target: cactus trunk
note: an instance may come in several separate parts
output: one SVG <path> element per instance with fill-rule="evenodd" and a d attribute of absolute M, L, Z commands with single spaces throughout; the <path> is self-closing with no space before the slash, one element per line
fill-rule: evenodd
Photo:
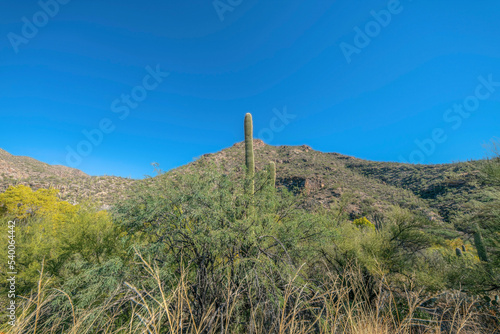
<path fill-rule="evenodd" d="M 275 187 L 276 183 L 276 163 L 271 161 L 269 165 L 270 183 L 272 187 Z"/>
<path fill-rule="evenodd" d="M 247 170 L 247 192 L 250 194 L 254 194 L 254 182 L 255 166 L 254 162 L 253 141 L 253 129 L 252 116 L 249 112 L 245 116 L 244 124 L 245 140 L 245 158 Z"/>
<path fill-rule="evenodd" d="M 478 256 L 481 261 L 488 262 L 488 258 L 480 230 L 478 224 L 476 224 L 475 229 L 474 238 L 474 242 L 477 250 Z"/>

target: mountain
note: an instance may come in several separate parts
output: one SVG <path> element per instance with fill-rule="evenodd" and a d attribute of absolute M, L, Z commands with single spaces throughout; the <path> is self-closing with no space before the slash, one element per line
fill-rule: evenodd
<path fill-rule="evenodd" d="M 433 165 L 414 165 L 401 163 L 368 161 L 336 153 L 326 153 L 314 150 L 308 146 L 268 146 L 260 140 L 254 140 L 256 171 L 262 170 L 271 161 L 276 162 L 277 176 L 277 185 L 295 191 L 304 191 L 312 201 L 327 207 L 339 202 L 344 197 L 349 196 L 349 202 L 346 208 L 352 217 L 367 216 L 375 219 L 394 204 L 421 212 L 432 220 L 448 221 L 454 212 L 463 212 L 470 201 L 483 199 L 489 187 L 481 181 L 479 169 L 483 161 L 478 161 Z M 52 166 L 28 157 L 14 156 L 0 149 L 0 191 L 4 191 L 9 185 L 22 183 L 28 185 L 34 189 L 52 186 L 60 190 L 61 198 L 75 203 L 87 199 L 99 200 L 104 204 L 110 205 L 125 196 L 134 183 L 144 181 L 111 176 L 90 176 L 76 169 L 60 166 Z M 244 143 L 240 142 L 217 153 L 203 155 L 199 160 L 173 170 L 159 177 L 167 177 L 176 173 L 192 173 L 197 171 L 203 163 L 210 161 L 220 165 L 225 171 L 234 170 L 238 173 L 243 173 L 244 157 Z"/>
<path fill-rule="evenodd" d="M 433 165 L 416 165 L 400 163 L 368 161 L 336 153 L 326 153 L 314 150 L 307 145 L 297 146 L 272 146 L 264 144 L 261 140 L 254 140 L 256 170 L 261 170 L 271 161 L 276 161 L 277 177 L 277 184 L 292 189 L 297 187 L 303 189 L 315 200 L 325 206 L 338 202 L 343 194 L 351 194 L 348 210 L 353 217 L 364 216 L 376 216 L 392 205 L 396 204 L 414 210 L 420 211 L 432 220 L 449 221 L 453 213 L 465 211 L 472 200 L 483 200 L 490 186 L 483 183 L 479 170 L 484 161 L 475 161 Z M 234 169 L 244 165 L 244 143 L 242 142 L 214 154 L 205 154 L 201 159 L 182 168 L 192 169 L 205 160 L 212 160 L 228 169 Z"/>
<path fill-rule="evenodd" d="M 0 192 L 4 191 L 11 185 L 23 184 L 29 186 L 34 189 L 54 187 L 60 191 L 60 197 L 64 200 L 74 203 L 89 199 L 101 201 L 104 204 L 110 204 L 125 195 L 127 190 L 134 181 L 130 179 L 112 176 L 90 176 L 77 169 L 59 165 L 50 165 L 32 158 L 23 156 L 15 156 L 0 148 Z"/>

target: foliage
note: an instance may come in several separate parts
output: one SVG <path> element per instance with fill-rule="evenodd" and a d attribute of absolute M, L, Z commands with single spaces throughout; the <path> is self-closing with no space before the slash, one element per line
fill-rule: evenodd
<path fill-rule="evenodd" d="M 172 332 L 178 321 L 214 332 L 222 327 L 229 332 L 274 332 L 278 328 L 302 328 L 303 332 L 327 332 L 339 327 L 355 329 L 368 321 L 364 317 L 377 312 L 384 321 L 375 322 L 373 326 L 387 326 L 394 331 L 413 328 L 412 321 L 449 317 L 442 310 L 452 308 L 451 304 L 436 304 L 433 294 L 444 290 L 477 284 L 476 276 L 487 277 L 475 256 L 468 251 L 457 257 L 454 249 L 464 244 L 461 239 L 445 240 L 438 234 L 438 224 L 408 209 L 395 206 L 383 217 L 378 218 L 377 228 L 365 217 L 351 222 L 344 208 L 354 198 L 346 195 L 338 205 L 327 209 L 309 204 L 305 195 L 295 195 L 285 189 L 273 187 L 268 181 L 266 169 L 256 174 L 255 194 L 249 194 L 237 172 L 223 173 L 218 166 L 206 163 L 199 174 L 163 174 L 133 189 L 129 199 L 114 207 L 112 216 L 89 205 L 75 206 L 77 211 L 64 214 L 65 229 L 54 235 L 42 230 L 54 222 L 50 215 L 36 213 L 20 220 L 25 255 L 21 260 L 25 293 L 36 290 L 42 261 L 45 286 L 59 288 L 40 308 L 41 320 L 30 317 L 30 310 L 22 321 L 24 328 L 31 328 L 38 320 L 43 331 L 60 328 L 98 332 L 100 328 L 141 328 L 155 332 Z M 417 311 L 416 305 L 426 302 L 431 312 Z M 466 315 L 460 321 L 470 326 Z M 346 317 L 353 319 L 350 323 L 341 322 Z"/>
<path fill-rule="evenodd" d="M 75 205 L 62 201 L 53 189 L 33 191 L 22 185 L 10 188 L 0 196 L 2 219 L 17 219 L 19 291 L 24 296 L 17 333 L 41 332 L 168 333 L 204 332 L 256 333 L 415 332 L 476 332 L 493 333 L 500 323 L 493 293 L 499 289 L 500 196 L 494 179 L 497 160 L 488 161 L 480 178 L 469 164 L 455 165 L 453 172 L 446 166 L 420 167 L 364 162 L 338 155 L 333 160 L 305 146 L 291 150 L 259 146 L 259 157 L 254 158 L 253 141 L 245 141 L 245 166 L 241 144 L 228 153 L 229 164 L 205 157 L 188 168 L 180 169 L 135 183 L 127 199 L 115 204 L 110 214 L 89 203 Z M 276 186 L 268 180 L 273 177 L 272 166 L 266 167 L 267 160 L 277 161 L 276 156 L 288 158 Z M 300 160 L 312 167 L 299 178 L 293 176 Z M 336 181 L 325 187 L 317 173 L 319 167 Z M 434 204 L 453 224 L 441 220 L 430 208 Z M 448 205 L 454 196 L 459 197 L 460 209 Z M 245 121 L 246 140 L 251 131 L 251 122 Z M 481 193 L 471 191 L 479 184 L 486 186 Z M 240 158 L 231 159 L 230 152 L 238 152 Z M 322 197 L 321 192 L 336 193 L 331 197 Z"/>
<path fill-rule="evenodd" d="M 55 190 L 51 189 L 41 189 L 34 191 L 22 185 L 11 188 L 0 196 L 4 209 L 4 215 L 2 220 L 16 219 L 16 266 L 19 273 L 17 288 L 21 291 L 27 292 L 33 288 L 38 280 L 42 262 L 45 262 L 44 272 L 52 278 L 53 285 L 60 283 L 68 273 L 67 265 L 73 261 L 79 259 L 92 263 L 100 263 L 109 255 L 119 253 L 119 245 L 117 239 L 119 231 L 113 223 L 109 214 L 105 211 L 99 211 L 91 204 L 72 205 L 59 199 Z"/>
<path fill-rule="evenodd" d="M 498 150 L 498 144 L 493 145 L 493 151 L 497 156 L 490 160 L 485 165 L 483 169 L 484 175 L 484 181 L 493 185 L 494 187 L 489 196 L 482 202 L 478 203 L 473 212 L 471 219 L 474 223 L 475 229 L 472 231 L 478 255 L 481 260 L 483 269 L 486 273 L 483 279 L 482 284 L 486 290 L 493 290 L 500 291 L 500 187 L 500 172 L 500 153 Z"/>
<path fill-rule="evenodd" d="M 296 267 L 301 265 L 311 247 L 312 241 L 323 236 L 321 224 L 316 224 L 318 219 L 303 210 L 295 209 L 295 198 L 286 192 L 279 193 L 271 186 L 266 178 L 255 178 L 261 181 L 253 195 L 246 192 L 241 182 L 216 171 L 214 166 L 206 166 L 205 172 L 198 175 L 182 175 L 175 178 L 164 178 L 150 187 L 135 190 L 136 196 L 116 208 L 117 220 L 129 234 L 138 238 L 137 246 L 147 258 L 172 273 L 186 272 L 192 285 L 189 290 L 194 302 L 193 307 L 201 314 L 214 302 L 222 302 L 228 279 L 238 285 L 245 284 L 248 288 L 253 287 L 262 293 L 268 289 L 277 293 L 276 288 L 283 285 Z M 255 279 L 247 276 L 253 271 Z"/>
<path fill-rule="evenodd" d="M 297 282 L 300 270 L 286 282 L 286 288 L 281 299 L 275 303 L 270 300 L 266 303 L 253 303 L 242 309 L 237 307 L 239 300 L 245 299 L 248 292 L 244 287 L 234 290 L 229 286 L 222 305 L 212 304 L 199 318 L 195 314 L 196 310 L 191 307 L 189 283 L 182 272 L 174 282 L 165 283 L 158 274 L 158 268 L 145 260 L 138 254 L 141 262 L 135 265 L 136 269 L 145 268 L 146 274 L 145 279 L 154 281 L 155 285 L 145 290 L 141 285 L 129 284 L 105 297 L 99 304 L 84 308 L 74 307 L 63 309 L 59 307 L 57 317 L 53 316 L 55 301 L 65 299 L 76 305 L 74 298 L 63 291 L 47 291 L 42 281 L 37 293 L 27 298 L 19 305 L 20 315 L 15 327 L 0 326 L 0 330 L 5 329 L 9 334 L 90 333 L 116 334 L 121 333 L 205 333 L 209 334 L 224 333 L 294 333 L 311 334 L 342 333 L 399 334 L 422 333 L 496 333 L 495 312 L 482 315 L 481 310 L 484 306 L 477 298 L 468 298 L 460 291 L 431 295 L 418 291 L 393 291 L 385 283 L 377 293 L 375 306 L 364 302 L 366 293 L 363 272 L 356 266 L 348 267 L 342 275 L 329 272 L 323 286 L 311 290 L 309 284 Z M 241 314 L 248 314 L 247 320 Z"/>
<path fill-rule="evenodd" d="M 365 229 L 366 228 L 375 230 L 375 225 L 371 222 L 365 217 L 360 217 L 362 218 L 355 219 L 353 222 L 353 224 L 357 227 L 361 229 Z"/>
<path fill-rule="evenodd" d="M 69 203 L 61 200 L 57 197 L 58 191 L 55 189 L 39 189 L 35 191 L 24 185 L 10 186 L 4 193 L 0 194 L 0 214 L 8 214 L 13 216 L 18 219 L 23 219 L 35 215 L 46 217 L 53 220 L 54 222 L 63 223 L 66 214 L 76 213 L 77 208 Z"/>

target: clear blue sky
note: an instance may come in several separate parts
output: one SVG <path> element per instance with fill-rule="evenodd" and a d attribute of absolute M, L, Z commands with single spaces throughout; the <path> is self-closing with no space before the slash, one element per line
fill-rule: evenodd
<path fill-rule="evenodd" d="M 370 160 L 439 163 L 479 158 L 485 155 L 483 144 L 500 133 L 500 2 L 496 0 L 475 1 L 423 0 L 379 1 L 346 0 L 328 1 L 295 1 L 217 0 L 163 0 L 159 1 L 61 0 L 56 9 L 53 0 L 42 0 L 43 6 L 37 1 L 12 1 L 0 0 L 0 147 L 16 155 L 27 155 L 42 161 L 73 166 L 93 175 L 116 175 L 137 178 L 153 174 L 152 162 L 157 162 L 166 170 L 188 163 L 198 156 L 223 149 L 243 139 L 242 117 L 248 112 L 253 113 L 255 135 L 274 145 L 309 145 L 316 150 L 342 153 Z M 161 84 L 147 74 L 152 71 L 169 72 L 167 77 L 157 76 Z M 80 159 L 68 158 L 68 149 L 81 151 Z M 82 131 L 91 131 L 95 145 L 87 141 Z M 468 104 L 467 110 L 453 110 L 453 105 Z M 284 122 L 275 115 L 283 116 L 284 108 L 288 115 Z M 108 133 L 96 134 L 100 124 Z"/>

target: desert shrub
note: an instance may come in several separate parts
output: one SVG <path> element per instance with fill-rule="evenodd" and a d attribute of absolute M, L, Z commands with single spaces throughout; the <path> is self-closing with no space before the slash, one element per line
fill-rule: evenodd
<path fill-rule="evenodd" d="M 470 241 L 471 245 L 469 251 L 476 260 L 470 270 L 464 270 L 460 276 L 462 277 L 461 282 L 464 287 L 472 293 L 477 293 L 482 295 L 486 298 L 490 298 L 492 293 L 497 293 L 500 289 L 500 182 L 500 158 L 498 155 L 498 145 L 493 145 L 492 150 L 495 155 L 492 159 L 482 161 L 480 165 L 480 180 L 483 184 L 484 188 L 481 193 L 481 196 L 469 202 L 465 208 L 464 212 L 455 215 L 453 221 L 455 228 L 465 234 Z"/>
<path fill-rule="evenodd" d="M 478 204 L 470 217 L 470 221 L 474 224 L 473 229 L 469 232 L 473 233 L 475 246 L 478 253 L 483 271 L 487 273 L 482 279 L 481 285 L 488 291 L 500 291 L 500 187 L 500 153 L 498 149 L 498 144 L 494 144 L 493 149 L 495 157 L 487 162 L 483 168 L 484 182 L 493 186 L 492 187 L 485 199 Z"/>
<path fill-rule="evenodd" d="M 29 187 L 22 184 L 17 186 L 10 186 L 4 193 L 0 194 L 0 214 L 13 216 L 18 219 L 24 219 L 36 215 L 40 217 L 48 217 L 56 223 L 62 223 L 66 214 L 76 212 L 77 208 L 69 203 L 61 200 L 57 196 L 59 190 L 53 189 L 39 189 L 35 192 Z"/>
<path fill-rule="evenodd" d="M 326 222 L 298 207 L 297 198 L 286 191 L 279 192 L 267 182 L 257 182 L 261 178 L 257 174 L 256 191 L 253 195 L 244 191 L 242 182 L 233 176 L 221 174 L 212 166 L 207 166 L 205 171 L 197 175 L 180 175 L 162 178 L 153 184 L 136 190 L 133 198 L 116 207 L 116 220 L 127 232 L 127 237 L 135 240 L 135 246 L 143 255 L 171 277 L 182 272 L 186 273 L 195 316 L 200 317 L 213 303 L 222 309 L 229 284 L 232 289 L 244 289 L 248 298 L 239 299 L 237 307 L 243 312 L 241 316 L 250 316 L 243 311 L 249 303 L 262 301 L 263 305 L 271 300 L 278 306 L 287 281 L 311 254 L 313 241 L 318 242 L 325 235 L 322 231 Z"/>
<path fill-rule="evenodd" d="M 355 219 L 353 222 L 353 224 L 357 227 L 361 229 L 365 229 L 366 228 L 375 230 L 375 225 L 371 222 L 365 217 L 360 217 L 362 218 Z"/>
<path fill-rule="evenodd" d="M 56 189 L 41 189 L 34 191 L 25 186 L 21 185 L 16 187 L 11 187 L 4 193 L 0 195 L 0 201 L 3 205 L 2 221 L 16 220 L 16 266 L 18 273 L 17 289 L 21 293 L 26 293 L 35 288 L 40 275 L 41 266 L 44 262 L 44 271 L 54 286 L 63 281 L 66 276 L 71 274 L 65 266 L 79 258 L 90 263 L 99 263 L 112 254 L 118 254 L 120 245 L 117 241 L 120 232 L 113 223 L 109 214 L 105 211 L 98 211 L 96 207 L 90 204 L 73 205 L 58 198 Z"/>
<path fill-rule="evenodd" d="M 40 332 L 111 332 L 219 332 L 244 333 L 296 332 L 311 333 L 334 332 L 355 332 L 362 329 L 364 323 L 370 324 L 367 331 L 383 328 L 390 332 L 406 333 L 423 328 L 431 329 L 430 322 L 439 323 L 439 318 L 459 319 L 462 323 L 447 325 L 451 332 L 468 321 L 474 301 L 461 296 L 455 304 L 442 302 L 450 297 L 447 293 L 431 298 L 437 291 L 476 284 L 479 276 L 486 280 L 491 270 L 477 259 L 470 244 L 464 255 L 458 258 L 453 249 L 463 244 L 463 239 L 444 240 L 441 225 L 407 208 L 395 207 L 382 217 L 377 217 L 377 228 L 365 217 L 352 222 L 344 212 L 350 198 L 344 195 L 336 205 L 328 209 L 315 206 L 299 195 L 273 187 L 262 173 L 255 176 L 255 194 L 244 190 L 244 181 L 234 172 L 221 173 L 216 165 L 203 165 L 198 174 L 170 173 L 138 183 L 128 199 L 116 205 L 111 216 L 88 205 L 73 206 L 75 210 L 61 215 L 64 229 L 53 229 L 57 215 L 44 214 L 41 209 L 19 219 L 26 252 L 21 261 L 25 273 L 26 291 L 36 292 L 35 283 L 44 262 L 43 287 L 58 287 L 42 306 L 37 305 L 41 318 L 32 315 L 36 298 L 27 298 L 27 310 L 22 322 L 26 328 L 34 328 L 38 320 Z M 494 247 L 487 243 L 489 253 Z"/>

